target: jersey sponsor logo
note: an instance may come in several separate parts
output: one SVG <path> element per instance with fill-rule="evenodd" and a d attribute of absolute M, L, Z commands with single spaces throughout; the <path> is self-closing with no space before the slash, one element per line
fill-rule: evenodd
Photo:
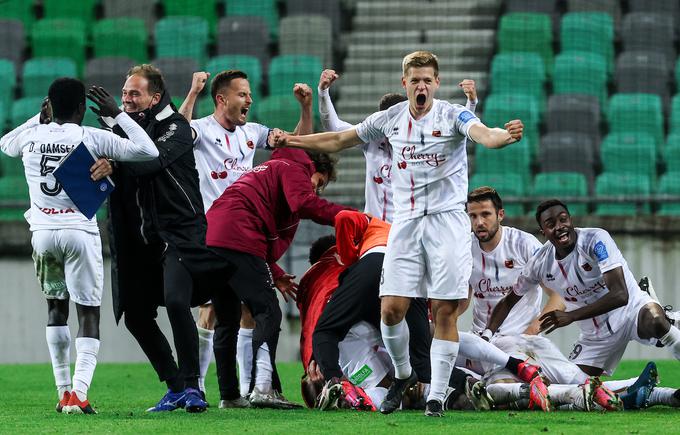
<path fill-rule="evenodd" d="M 605 244 L 601 241 L 599 241 L 595 244 L 594 249 L 594 253 L 597 258 L 600 263 L 608 258 L 608 253 Z"/>
<path fill-rule="evenodd" d="M 581 289 L 578 285 L 568 286 L 564 291 L 566 295 L 573 297 L 588 295 L 592 293 L 597 294 L 602 290 L 606 289 L 603 281 L 599 281 L 589 287 Z"/>
<path fill-rule="evenodd" d="M 48 215 L 54 215 L 63 214 L 76 213 L 75 209 L 70 208 L 64 209 L 59 209 L 44 207 L 38 207 L 39 210 Z"/>
<path fill-rule="evenodd" d="M 165 142 L 166 141 L 174 135 L 177 128 L 177 124 L 173 123 L 169 125 L 168 130 L 168 131 L 157 139 L 157 141 L 161 142 Z"/>
<path fill-rule="evenodd" d="M 415 145 L 403 147 L 401 153 L 403 159 L 411 161 L 411 162 L 416 161 L 415 164 L 425 164 L 432 167 L 437 167 L 441 164 L 446 161 L 446 156 L 442 154 L 434 153 L 418 153 Z"/>
<path fill-rule="evenodd" d="M 508 293 L 513 290 L 513 285 L 507 286 L 492 286 L 492 280 L 488 278 L 482 278 L 478 283 L 476 287 L 475 297 L 484 298 L 484 293 L 490 294 L 495 293 L 502 295 L 506 295 Z"/>
<path fill-rule="evenodd" d="M 267 165 L 259 165 L 255 167 L 250 171 L 257 173 L 260 172 L 262 172 L 268 169 L 269 166 Z"/>
<path fill-rule="evenodd" d="M 408 164 L 404 161 L 402 161 L 397 164 L 397 165 L 399 169 L 406 169 L 407 165 Z"/>
<path fill-rule="evenodd" d="M 210 174 L 211 178 L 216 180 L 219 179 L 226 179 L 228 175 L 227 171 L 216 171 L 212 170 Z"/>
<path fill-rule="evenodd" d="M 465 110 L 467 111 L 463 111 L 459 114 L 458 118 L 463 124 L 466 123 L 472 119 L 476 118 L 476 117 L 472 112 Z"/>
<path fill-rule="evenodd" d="M 506 259 L 504 263 L 505 267 L 510 269 L 514 268 L 514 260 L 512 259 Z"/>
<path fill-rule="evenodd" d="M 435 130 L 432 132 L 432 136 L 435 137 L 441 137 L 441 131 L 437 130 Z"/>
<path fill-rule="evenodd" d="M 358 385 L 365 381 L 373 372 L 373 371 L 368 365 L 364 364 L 360 369 L 349 377 L 349 379 L 354 385 Z"/>
<path fill-rule="evenodd" d="M 593 271 L 592 270 L 592 266 L 588 263 L 584 263 L 581 267 L 587 272 Z"/>

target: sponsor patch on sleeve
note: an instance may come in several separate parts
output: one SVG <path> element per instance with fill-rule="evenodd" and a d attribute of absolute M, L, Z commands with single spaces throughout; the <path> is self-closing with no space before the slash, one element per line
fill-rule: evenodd
<path fill-rule="evenodd" d="M 608 258 L 608 253 L 605 244 L 601 241 L 599 241 L 595 244 L 594 249 L 594 253 L 597 258 L 600 263 Z"/>
<path fill-rule="evenodd" d="M 467 110 L 463 111 L 459 114 L 458 119 L 464 124 L 471 120 L 475 118 L 475 115 L 471 112 Z"/>
<path fill-rule="evenodd" d="M 355 385 L 359 385 L 369 377 L 374 371 L 366 364 L 356 372 L 350 376 L 349 380 Z"/>

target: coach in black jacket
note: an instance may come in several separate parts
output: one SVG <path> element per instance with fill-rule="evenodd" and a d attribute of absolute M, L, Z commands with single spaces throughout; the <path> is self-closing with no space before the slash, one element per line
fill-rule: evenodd
<path fill-rule="evenodd" d="M 124 86 L 122 99 L 125 111 L 145 129 L 159 150 L 159 158 L 142 164 L 119 164 L 115 172 L 116 189 L 110 199 L 112 278 L 114 312 L 117 322 L 125 313 L 125 325 L 139 343 L 162 381 L 167 383 L 169 391 L 151 411 L 166 411 L 186 406 L 187 411 L 203 411 L 206 405 L 200 397 L 197 382 L 199 371 L 197 329 L 189 307 L 202 301 L 199 280 L 212 255 L 205 246 L 206 224 L 193 152 L 193 142 L 190 127 L 185 118 L 176 112 L 165 89 L 161 72 L 151 65 L 142 65 L 130 69 Z M 165 305 L 172 328 L 179 366 L 175 363 L 170 345 L 156 323 L 158 305 Z M 109 119 L 103 120 L 115 132 L 123 134 Z"/>

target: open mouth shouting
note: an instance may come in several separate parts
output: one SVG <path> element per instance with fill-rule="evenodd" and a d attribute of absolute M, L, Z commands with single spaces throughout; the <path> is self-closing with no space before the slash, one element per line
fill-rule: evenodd
<path fill-rule="evenodd" d="M 416 108 L 419 109 L 423 109 L 426 103 L 427 98 L 425 94 L 423 93 L 416 95 Z"/>
<path fill-rule="evenodd" d="M 555 241 L 560 245 L 564 247 L 566 247 L 570 245 L 570 233 L 568 229 L 561 229 L 555 231 Z"/>

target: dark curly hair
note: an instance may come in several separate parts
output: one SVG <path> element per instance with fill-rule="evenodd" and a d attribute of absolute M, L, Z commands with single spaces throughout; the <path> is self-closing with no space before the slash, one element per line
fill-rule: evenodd
<path fill-rule="evenodd" d="M 557 199 L 551 199 L 542 202 L 538 205 L 535 214 L 535 218 L 540 228 L 541 226 L 540 217 L 542 213 L 546 210 L 555 206 L 560 206 L 564 208 L 566 212 L 570 215 L 568 208 L 563 202 Z"/>
<path fill-rule="evenodd" d="M 336 237 L 332 234 L 330 235 L 322 236 L 312 243 L 309 252 L 309 263 L 312 264 L 316 263 L 327 250 L 336 244 Z"/>
<path fill-rule="evenodd" d="M 309 155 L 315 166 L 317 172 L 328 175 L 328 182 L 335 181 L 337 178 L 336 166 L 339 159 L 334 155 L 324 153 L 312 152 L 308 152 Z"/>

